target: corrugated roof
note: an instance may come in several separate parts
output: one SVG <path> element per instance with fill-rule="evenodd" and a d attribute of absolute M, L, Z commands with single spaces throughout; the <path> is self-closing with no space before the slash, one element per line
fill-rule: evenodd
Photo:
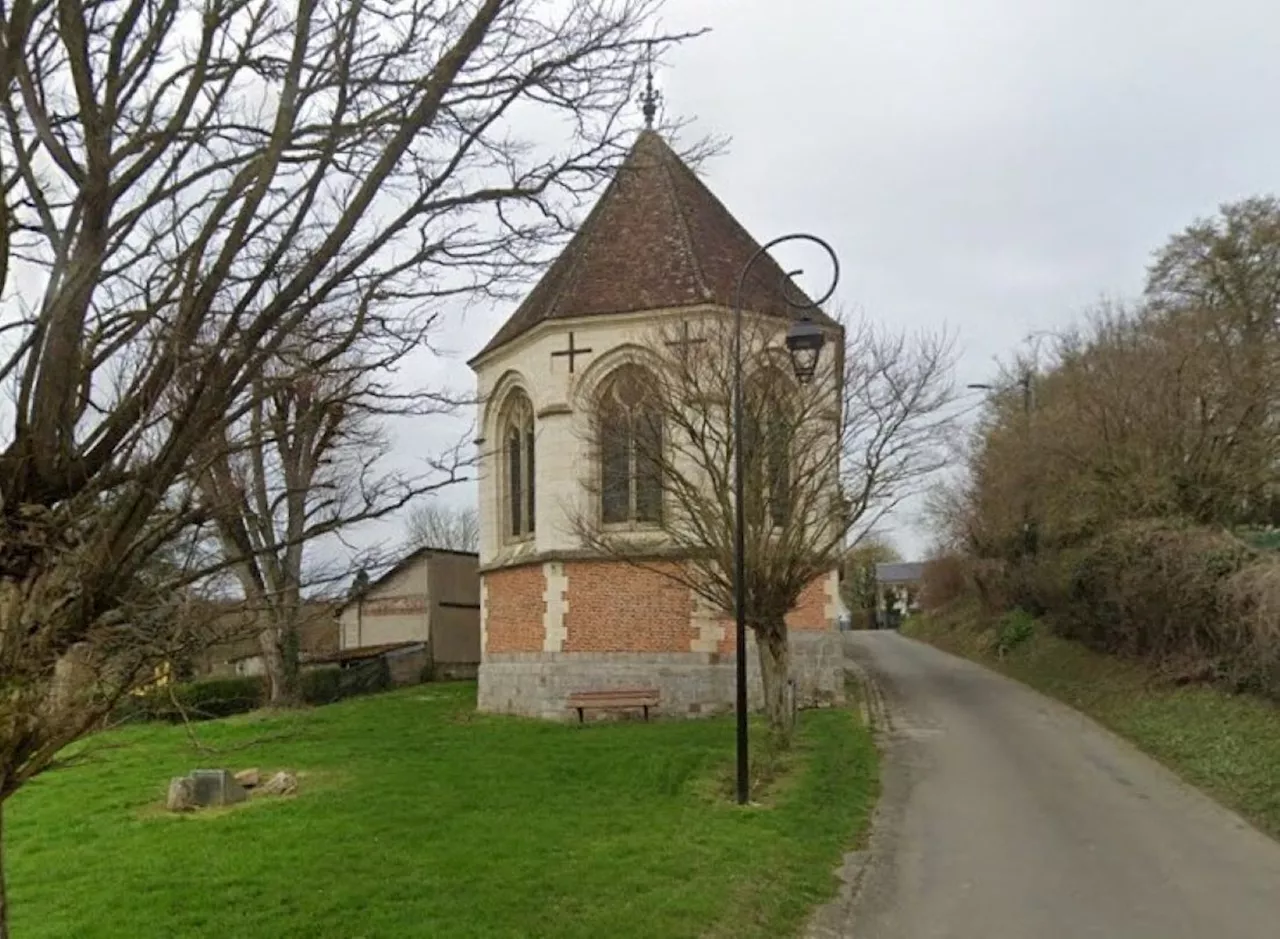
<path fill-rule="evenodd" d="M 711 304 L 730 307 L 740 271 L 760 246 L 655 130 L 641 132 L 628 156 L 580 228 L 527 297 L 475 358 L 485 355 L 547 320 Z M 744 289 L 743 309 L 791 318 L 797 313 L 786 301 L 806 297 L 770 256 L 757 262 Z M 815 321 L 835 325 L 824 313 L 815 310 L 811 314 Z"/>

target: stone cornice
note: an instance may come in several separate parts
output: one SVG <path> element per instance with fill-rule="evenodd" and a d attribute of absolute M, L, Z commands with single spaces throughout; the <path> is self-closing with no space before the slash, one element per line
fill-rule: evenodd
<path fill-rule="evenodd" d="M 535 343 L 545 335 L 561 333 L 574 329 L 587 329 L 594 326 L 605 326 L 709 315 L 723 315 L 729 312 L 726 308 L 704 302 L 699 302 L 685 306 L 623 311 L 544 320 L 517 337 L 497 347 L 478 354 L 467 362 L 474 372 L 478 372 L 495 362 L 504 360 L 517 354 L 524 348 Z"/>
<path fill-rule="evenodd" d="M 636 562 L 642 563 L 658 561 L 681 560 L 692 557 L 694 553 L 686 549 L 673 549 L 657 550 L 631 555 L 620 555 L 607 554 L 591 549 L 552 549 L 524 554 L 515 557 L 495 559 L 479 567 L 479 574 L 550 562 L 587 561 L 625 563 Z"/>

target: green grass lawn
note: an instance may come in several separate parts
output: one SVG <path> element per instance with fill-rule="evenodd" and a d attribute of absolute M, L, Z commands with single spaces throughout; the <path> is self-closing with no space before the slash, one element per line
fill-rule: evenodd
<path fill-rule="evenodd" d="M 1280 706 L 1254 696 L 1232 694 L 1204 685 L 1177 686 L 1159 679 L 1144 665 L 1094 653 L 1082 646 L 1054 637 L 1039 623 L 1031 637 L 1000 660 L 992 653 L 996 632 L 969 613 L 948 616 L 912 618 L 902 632 L 989 665 L 1084 712 L 1154 756 L 1183 777 L 1241 813 L 1270 834 L 1280 837 Z"/>
<path fill-rule="evenodd" d="M 8 875 L 14 934 L 19 937 L 343 937 L 770 937 L 790 934 L 802 924 L 810 908 L 833 892 L 839 855 L 859 838 L 875 794 L 875 753 L 869 735 L 848 710 L 805 712 L 797 753 L 760 808 L 737 808 L 726 795 L 734 739 L 731 720 L 632 722 L 579 727 L 473 714 L 474 684 L 421 686 L 290 715 L 253 714 L 197 726 L 200 752 L 182 727 L 138 726 L 94 737 L 85 760 L 40 776 L 6 805 Z M 188 816 L 171 816 L 161 809 L 168 778 L 198 767 L 292 769 L 302 774 L 301 794 Z"/>

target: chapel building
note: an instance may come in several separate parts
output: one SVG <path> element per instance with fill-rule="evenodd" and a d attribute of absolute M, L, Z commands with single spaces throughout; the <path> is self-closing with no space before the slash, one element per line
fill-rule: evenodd
<path fill-rule="evenodd" d="M 577 691 L 643 687 L 659 689 L 662 715 L 687 716 L 729 710 L 734 702 L 734 631 L 732 618 L 709 608 L 688 589 L 661 574 L 586 550 L 572 523 L 576 513 L 595 512 L 602 525 L 642 528 L 658 526 L 664 496 L 631 460 L 611 460 L 594 467 L 590 459 L 592 416 L 625 406 L 645 375 L 632 352 L 657 323 L 730 316 L 737 276 L 759 245 L 656 131 L 646 128 L 579 230 L 515 312 L 471 361 L 479 390 L 481 639 L 478 704 L 480 710 L 567 720 L 567 697 Z M 840 700 L 843 694 L 837 570 L 812 582 L 788 617 L 797 700 L 802 704 Z M 765 257 L 743 304 L 751 313 L 783 318 L 795 315 L 785 292 L 796 289 L 776 262 Z M 841 341 L 840 326 L 818 311 L 813 318 L 831 332 L 831 346 Z M 759 690 L 754 643 L 748 648 L 753 697 Z M 618 478 L 588 480 L 592 472 Z"/>

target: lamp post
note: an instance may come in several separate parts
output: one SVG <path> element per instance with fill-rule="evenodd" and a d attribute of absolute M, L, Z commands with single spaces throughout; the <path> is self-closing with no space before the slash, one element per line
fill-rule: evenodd
<path fill-rule="evenodd" d="M 734 528 L 734 591 L 736 658 L 736 789 L 738 805 L 749 801 L 748 710 L 747 701 L 745 551 L 743 412 L 742 296 L 747 277 L 756 262 L 772 248 L 784 242 L 802 240 L 819 245 L 831 260 L 833 271 L 831 284 L 818 300 L 797 300 L 784 294 L 785 301 L 802 315 L 788 329 L 786 343 L 797 379 L 803 384 L 812 380 L 825 339 L 824 331 L 804 312 L 817 308 L 831 296 L 839 279 L 839 263 L 835 252 L 826 241 L 808 233 L 794 233 L 775 238 L 757 249 L 741 269 L 734 296 L 733 380 L 732 387 L 735 521 Z M 788 279 L 804 272 L 796 269 L 786 274 Z"/>
<path fill-rule="evenodd" d="M 1026 461 L 1031 459 L 1031 417 L 1035 404 L 1032 370 L 1026 369 L 1016 383 L 1021 386 L 1024 418 L 1024 426 L 1023 435 Z M 1024 479 L 1023 521 L 1022 526 L 1022 550 L 1024 555 L 1035 555 L 1037 548 L 1036 528 L 1031 507 L 1031 497 L 1030 488 Z M 973 390 L 995 391 L 997 387 L 989 383 L 969 383 L 966 388 Z"/>

